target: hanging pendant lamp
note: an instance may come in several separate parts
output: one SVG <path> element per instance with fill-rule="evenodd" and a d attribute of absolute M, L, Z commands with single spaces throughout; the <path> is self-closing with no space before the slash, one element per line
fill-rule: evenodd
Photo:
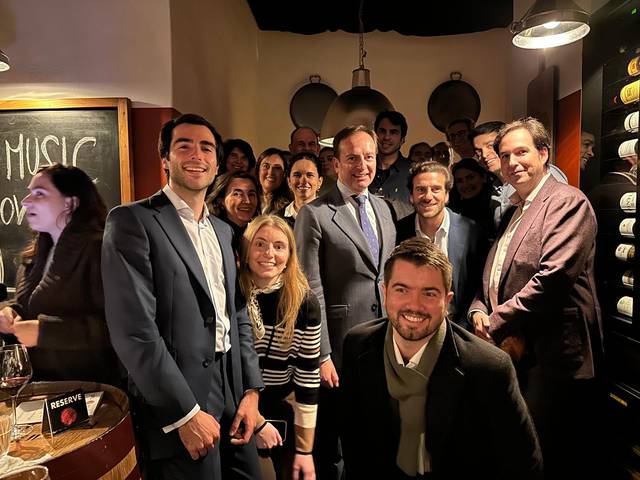
<path fill-rule="evenodd" d="M 370 70 L 365 68 L 364 61 L 366 54 L 364 47 L 364 28 L 362 18 L 362 11 L 364 0 L 361 0 L 358 14 L 359 24 L 359 67 L 352 72 L 352 88 L 338 96 L 329 107 L 322 124 L 320 135 L 320 145 L 325 146 L 332 146 L 334 136 L 343 128 L 352 125 L 365 125 L 372 129 L 376 116 L 382 111 L 395 109 L 384 94 L 370 87 Z"/>
<path fill-rule="evenodd" d="M 510 29 L 514 36 L 512 41 L 515 46 L 527 49 L 538 49 L 556 47 L 574 42 L 586 36 L 590 30 L 588 23 L 590 15 L 571 0 L 536 0 L 520 21 L 513 22 Z"/>

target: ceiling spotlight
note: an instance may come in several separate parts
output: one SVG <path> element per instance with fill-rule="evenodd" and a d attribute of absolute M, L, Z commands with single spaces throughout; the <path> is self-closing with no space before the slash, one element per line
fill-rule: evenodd
<path fill-rule="evenodd" d="M 521 20 L 512 23 L 510 28 L 514 36 L 512 41 L 515 46 L 527 49 L 536 49 L 549 48 L 568 44 L 576 41 L 586 36 L 590 30 L 588 23 L 589 14 L 571 0 L 537 0 L 525 14 Z"/>

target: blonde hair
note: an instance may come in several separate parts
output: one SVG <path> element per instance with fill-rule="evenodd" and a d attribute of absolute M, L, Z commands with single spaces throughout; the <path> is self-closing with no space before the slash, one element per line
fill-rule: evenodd
<path fill-rule="evenodd" d="M 259 230 L 265 226 L 272 226 L 283 232 L 287 238 L 289 246 L 289 257 L 284 270 L 281 275 L 282 286 L 277 308 L 277 316 L 274 328 L 279 331 L 281 340 L 289 344 L 293 337 L 297 316 L 301 306 L 309 290 L 308 282 L 300 266 L 296 252 L 296 245 L 293 231 L 286 221 L 277 215 L 260 215 L 249 223 L 243 235 L 241 243 L 240 268 L 240 285 L 245 298 L 249 298 L 253 285 L 251 278 L 251 273 L 248 262 L 250 246 Z"/>

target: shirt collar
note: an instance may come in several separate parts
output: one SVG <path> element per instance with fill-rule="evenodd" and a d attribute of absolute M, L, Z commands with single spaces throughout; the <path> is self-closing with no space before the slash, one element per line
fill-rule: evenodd
<path fill-rule="evenodd" d="M 168 183 L 162 189 L 163 193 L 167 196 L 174 207 L 177 211 L 180 216 L 184 218 L 195 222 L 195 216 L 194 212 L 188 204 L 176 193 L 172 189 Z M 203 214 L 201 220 L 201 222 L 208 218 L 209 212 L 205 202 L 203 209 Z"/>
<path fill-rule="evenodd" d="M 521 203 L 523 204 L 523 208 L 531 204 L 534 200 L 543 186 L 551 175 L 551 174 L 548 170 L 547 173 L 543 176 L 541 180 L 531 192 L 527 196 L 524 200 L 520 197 L 517 191 L 509 197 L 512 204 L 517 205 Z"/>
<path fill-rule="evenodd" d="M 444 210 L 444 216 L 442 221 L 440 227 L 436 230 L 435 237 L 438 237 L 438 233 L 443 235 L 448 234 L 450 223 L 450 217 L 447 206 L 442 210 Z M 415 225 L 416 232 L 428 237 L 425 233 L 421 231 L 419 220 L 419 216 L 416 212 Z M 434 237 L 433 241 L 437 240 Z"/>
<path fill-rule="evenodd" d="M 400 352 L 398 347 L 394 336 L 392 334 L 392 339 L 393 343 L 395 358 L 398 364 L 407 368 L 415 369 L 418 365 L 425 350 L 428 344 L 430 339 L 415 353 L 409 361 L 405 364 L 404 360 Z"/>
<path fill-rule="evenodd" d="M 291 202 L 285 209 L 284 212 L 284 216 L 287 217 L 291 217 L 295 219 L 297 216 L 297 212 L 295 208 L 295 202 Z"/>
<path fill-rule="evenodd" d="M 337 186 L 339 191 L 346 203 L 351 201 L 352 203 L 356 201 L 353 198 L 354 194 L 355 196 L 364 195 L 368 200 L 369 193 L 367 189 L 360 194 L 354 192 L 348 187 L 339 180 L 337 180 Z"/>

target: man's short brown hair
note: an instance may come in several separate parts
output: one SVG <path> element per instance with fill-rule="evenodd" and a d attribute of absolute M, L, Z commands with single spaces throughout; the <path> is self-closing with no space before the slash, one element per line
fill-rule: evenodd
<path fill-rule="evenodd" d="M 336 135 L 333 140 L 333 145 L 334 153 L 335 157 L 339 160 L 340 151 L 339 150 L 339 146 L 342 141 L 353 135 L 359 132 L 363 132 L 367 134 L 372 137 L 377 153 L 377 136 L 374 131 L 370 128 L 364 125 L 359 125 L 353 126 L 346 127 L 339 131 Z"/>
<path fill-rule="evenodd" d="M 545 148 L 550 152 L 551 146 L 551 141 L 549 133 L 540 121 L 533 117 L 525 117 L 506 124 L 499 131 L 494 142 L 494 151 L 499 155 L 499 146 L 504 137 L 509 133 L 518 129 L 523 129 L 529 132 L 533 140 L 534 145 L 539 151 Z"/>
<path fill-rule="evenodd" d="M 410 168 L 407 186 L 410 193 L 413 193 L 413 182 L 416 176 L 425 173 L 439 173 L 443 175 L 445 179 L 445 190 L 448 194 L 453 186 L 453 179 L 451 173 L 447 167 L 436 161 L 424 161 L 413 164 Z"/>
<path fill-rule="evenodd" d="M 384 266 L 384 283 L 389 286 L 395 262 L 399 259 L 409 262 L 418 267 L 427 266 L 435 269 L 441 272 L 446 294 L 451 290 L 452 280 L 452 267 L 447 257 L 442 250 L 429 240 L 417 237 L 414 237 L 404 241 L 394 248 Z"/>

